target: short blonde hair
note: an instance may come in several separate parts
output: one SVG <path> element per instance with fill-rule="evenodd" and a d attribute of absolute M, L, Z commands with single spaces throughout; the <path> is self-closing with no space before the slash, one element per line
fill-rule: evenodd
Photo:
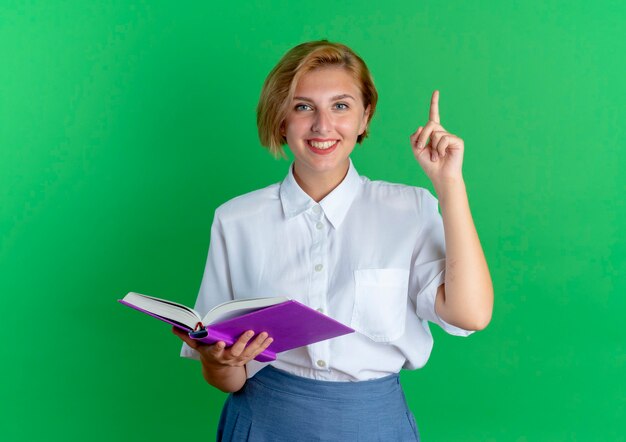
<path fill-rule="evenodd" d="M 257 107 L 257 125 L 260 142 L 276 157 L 285 157 L 283 146 L 287 142 L 281 130 L 293 99 L 298 81 L 304 74 L 317 68 L 326 67 L 342 67 L 352 76 L 361 91 L 364 108 L 370 107 L 366 129 L 357 139 L 357 143 L 361 143 L 368 134 L 369 124 L 374 114 L 378 97 L 371 74 L 364 61 L 353 51 L 343 44 L 330 42 L 326 40 L 320 40 L 303 43 L 293 48 L 286 53 L 268 75 L 263 86 Z"/>

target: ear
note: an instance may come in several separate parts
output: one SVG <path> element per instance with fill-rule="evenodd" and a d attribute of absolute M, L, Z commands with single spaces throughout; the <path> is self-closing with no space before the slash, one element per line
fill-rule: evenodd
<path fill-rule="evenodd" d="M 366 130 L 368 125 L 371 107 L 371 105 L 368 105 L 364 112 L 364 114 L 361 121 L 359 135 L 362 135 L 365 131 Z"/>

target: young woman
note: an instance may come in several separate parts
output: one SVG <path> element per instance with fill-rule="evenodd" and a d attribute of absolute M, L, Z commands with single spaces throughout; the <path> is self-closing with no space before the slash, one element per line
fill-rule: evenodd
<path fill-rule="evenodd" d="M 208 257 L 195 309 L 202 314 L 216 304 L 238 298 L 285 295 L 304 303 L 354 328 L 358 332 L 283 353 L 271 365 L 252 360 L 273 341 L 263 330 L 250 330 L 228 349 L 222 341 L 212 346 L 200 345 L 181 332 L 173 330 L 184 342 L 181 356 L 200 359 L 206 382 L 230 394 L 222 411 L 217 440 L 285 441 L 330 440 L 420 440 L 414 418 L 408 409 L 398 378 L 399 370 L 420 368 L 426 363 L 434 343 L 427 322 L 434 322 L 453 335 L 466 336 L 487 326 L 492 315 L 493 291 L 489 272 L 471 215 L 462 174 L 464 140 L 447 132 L 440 122 L 437 91 L 433 92 L 428 122 L 410 136 L 413 155 L 434 185 L 439 201 L 423 188 L 370 180 L 358 174 L 349 157 L 356 143 L 363 142 L 376 107 L 377 93 L 367 66 L 349 47 L 324 40 L 304 43 L 290 50 L 267 76 L 256 112 L 260 141 L 277 157 L 286 143 L 295 158 L 284 181 L 230 200 L 215 211 Z"/>

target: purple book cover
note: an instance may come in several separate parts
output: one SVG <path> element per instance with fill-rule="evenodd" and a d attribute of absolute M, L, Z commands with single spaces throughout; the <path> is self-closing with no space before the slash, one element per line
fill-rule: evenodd
<path fill-rule="evenodd" d="M 199 338 L 192 335 L 198 335 L 198 331 L 190 336 L 195 339 L 206 344 L 213 344 L 219 341 L 224 341 L 228 347 L 233 344 L 241 334 L 248 330 L 254 330 L 255 336 L 264 331 L 274 340 L 269 347 L 255 358 L 259 362 L 268 362 L 276 359 L 276 353 L 307 345 L 354 332 L 354 330 L 319 312 L 294 300 L 289 301 L 260 309 L 219 323 L 204 325 L 208 336 Z M 123 304 L 138 310 L 190 332 L 187 327 L 152 313 L 120 300 Z"/>

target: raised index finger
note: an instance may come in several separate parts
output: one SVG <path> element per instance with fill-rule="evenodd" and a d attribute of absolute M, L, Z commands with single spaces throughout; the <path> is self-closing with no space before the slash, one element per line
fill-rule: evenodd
<path fill-rule="evenodd" d="M 440 123 L 439 109 L 438 103 L 439 97 L 439 91 L 435 90 L 432 95 L 430 109 L 429 120 L 433 121 L 437 123 Z"/>

